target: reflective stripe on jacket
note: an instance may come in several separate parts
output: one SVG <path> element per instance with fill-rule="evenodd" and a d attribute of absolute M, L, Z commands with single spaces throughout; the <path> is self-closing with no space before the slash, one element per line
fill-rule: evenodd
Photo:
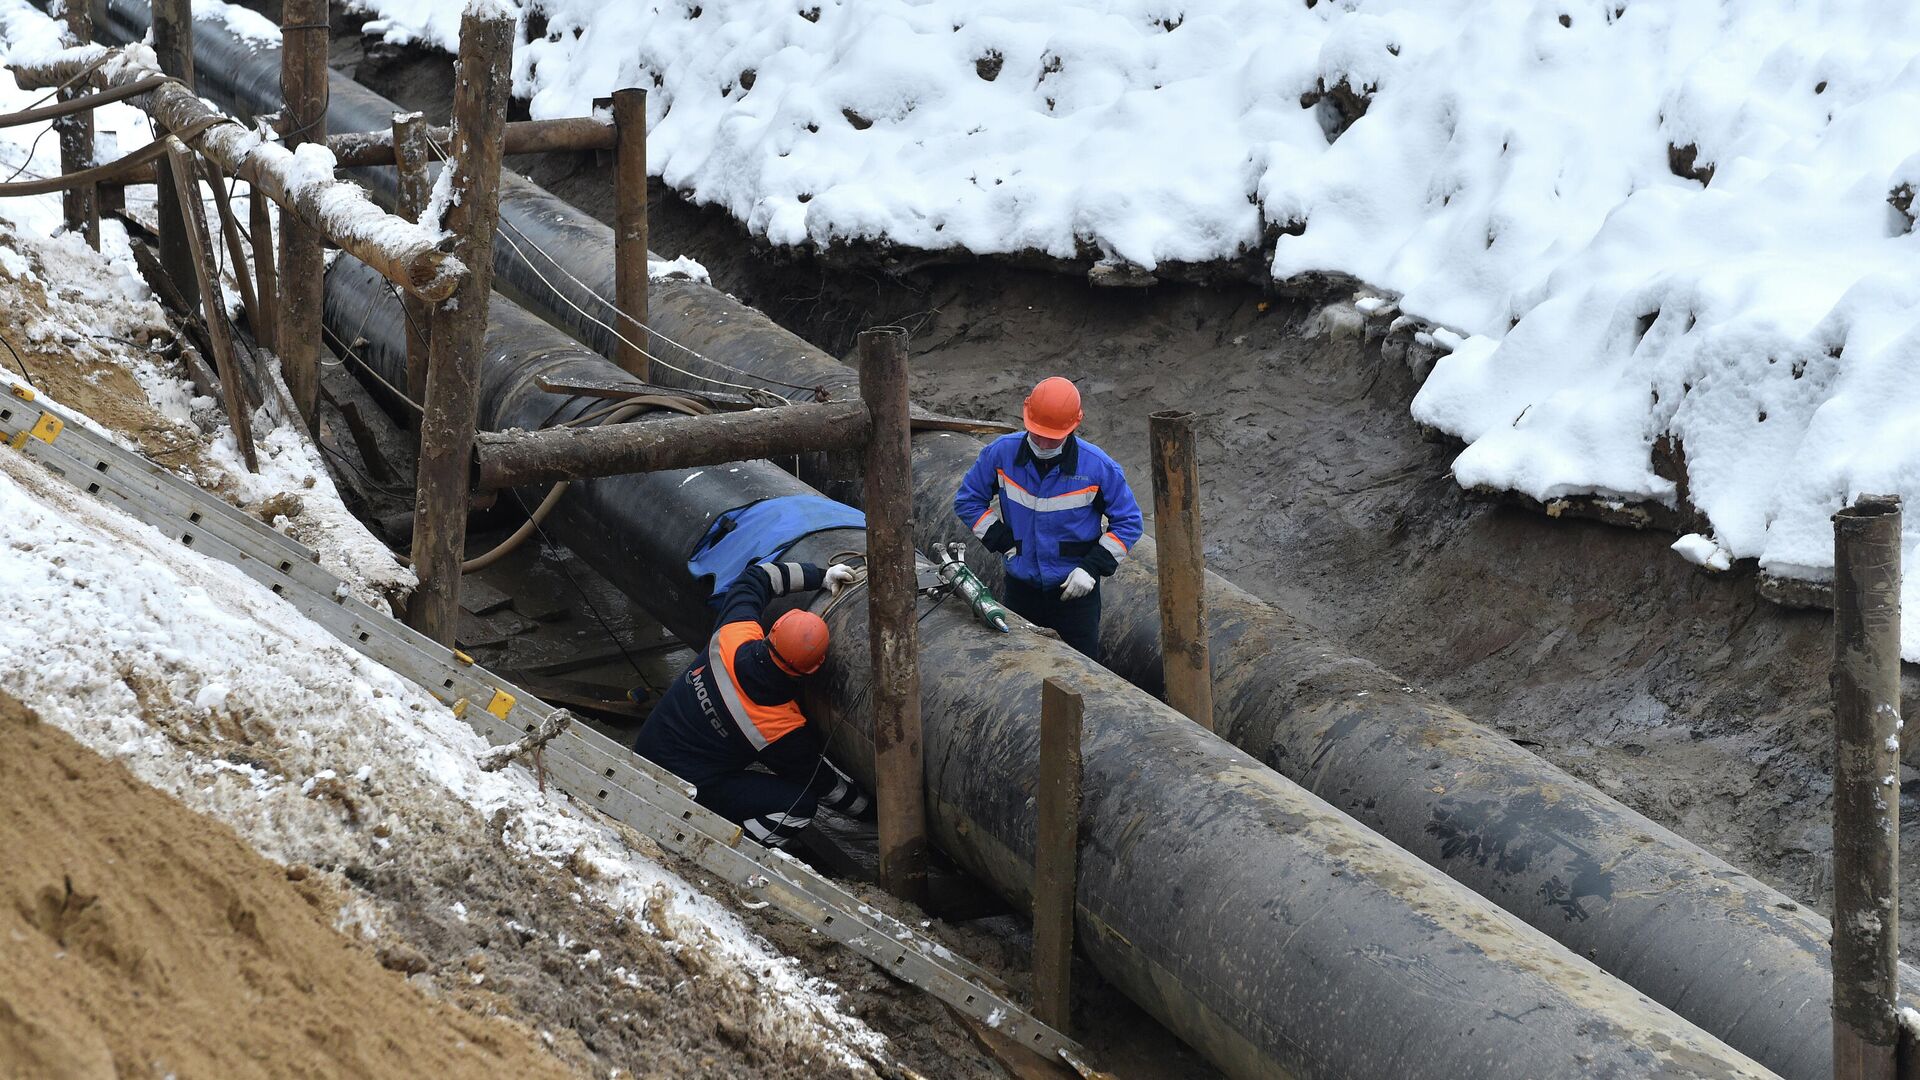
<path fill-rule="evenodd" d="M 977 537 L 984 538 L 995 523 L 1004 521 L 1020 547 L 1007 561 L 1008 574 L 1045 589 L 1061 584 L 1077 566 L 1097 575 L 1111 573 L 1143 534 L 1143 518 L 1121 467 L 1098 446 L 1076 436 L 1069 437 L 1058 456 L 1046 462 L 1034 457 L 1023 433 L 1015 432 L 996 439 L 985 448 L 963 480 L 955 498 L 955 512 Z"/>
<path fill-rule="evenodd" d="M 764 641 L 765 632 L 756 620 L 727 622 L 716 630 L 706 651 L 712 662 L 706 667 L 705 677 L 731 721 L 757 752 L 775 741 L 807 722 L 797 703 L 791 699 L 770 705 L 758 703 L 742 686 L 738 664 L 744 645 Z"/>
<path fill-rule="evenodd" d="M 796 700 L 801 680 L 780 669 L 773 659 L 760 618 L 774 598 L 790 592 L 821 588 L 825 570 L 810 563 L 758 563 L 742 573 L 724 595 L 717 628 L 692 665 L 677 677 L 649 718 L 648 727 L 659 724 L 685 760 L 677 762 L 680 767 L 715 774 L 747 767 L 772 746 L 807 723 Z"/>

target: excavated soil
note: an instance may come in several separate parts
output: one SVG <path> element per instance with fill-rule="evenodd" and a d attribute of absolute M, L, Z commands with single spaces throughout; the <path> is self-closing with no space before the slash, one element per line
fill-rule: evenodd
<path fill-rule="evenodd" d="M 46 723 L 9 694 L 0 694 L 0 850 L 6 868 L 0 887 L 0 1072 L 17 1077 L 178 1076 L 333 1076 L 557 1077 L 569 1074 L 525 1026 L 498 1018 L 482 1018 L 431 999 L 330 926 L 342 897 L 318 880 L 291 881 L 289 873 L 252 851 L 228 828 L 196 814 Z"/>

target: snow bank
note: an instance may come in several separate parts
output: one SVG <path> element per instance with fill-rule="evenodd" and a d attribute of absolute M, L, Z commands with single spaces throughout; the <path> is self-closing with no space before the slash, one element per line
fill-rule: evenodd
<path fill-rule="evenodd" d="M 1471 443 L 1456 465 L 1460 483 L 1550 498 L 1577 493 L 1673 504 L 1677 487 L 1650 466 L 1653 440 L 1668 433 L 1683 446 L 1692 496 L 1728 553 L 1781 575 L 1823 579 L 1830 574 L 1829 513 L 1861 491 L 1920 495 L 1920 370 L 1911 307 L 1920 296 L 1920 246 L 1887 194 L 1920 181 L 1920 144 L 1908 122 L 1920 102 L 1920 9 L 1892 0 L 1744 5 L 1677 0 L 1344 0 L 1276 5 L 1249 0 L 665 0 L 657 5 L 541 0 L 546 33 L 517 56 L 517 85 L 537 116 L 580 114 L 617 86 L 651 85 L 650 163 L 668 182 L 782 245 L 883 241 L 928 249 L 1117 256 L 1145 267 L 1270 251 L 1273 277 L 1338 270 L 1400 294 L 1401 310 L 1469 332 L 1414 401 L 1415 416 Z M 453 0 L 359 0 L 381 16 L 373 32 L 452 48 L 459 7 Z M 1906 654 L 1920 659 L 1920 620 Z"/>
<path fill-rule="evenodd" d="M 261 585 L 64 486 L 21 455 L 0 453 L 0 594 L 8 597 L 14 626 L 0 643 L 0 684 L 88 746 L 126 762 L 136 775 L 227 824 L 270 859 L 327 866 L 379 860 L 400 846 L 444 843 L 449 819 L 476 813 L 498 826 L 508 850 L 558 866 L 591 869 L 579 882 L 582 892 L 629 915 L 634 923 L 753 976 L 768 1011 L 780 1019 L 770 1039 L 837 1048 L 854 1069 L 881 1037 L 837 1009 L 835 991 L 777 953 L 710 898 L 628 847 L 619 836 L 539 792 L 524 768 L 484 773 L 476 763 L 486 744 L 442 703 L 345 647 Z"/>

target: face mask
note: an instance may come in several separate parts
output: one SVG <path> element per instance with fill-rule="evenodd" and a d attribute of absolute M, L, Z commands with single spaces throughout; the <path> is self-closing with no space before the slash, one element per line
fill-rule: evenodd
<path fill-rule="evenodd" d="M 1064 442 L 1050 449 L 1043 448 L 1035 444 L 1030 434 L 1027 441 L 1030 452 L 1038 459 L 1046 460 L 1058 457 L 1064 448 Z"/>

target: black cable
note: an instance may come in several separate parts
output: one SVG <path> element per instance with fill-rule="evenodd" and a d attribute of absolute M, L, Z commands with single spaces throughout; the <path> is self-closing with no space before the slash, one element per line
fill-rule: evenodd
<path fill-rule="evenodd" d="M 13 357 L 22 374 L 27 380 L 29 385 L 38 389 L 43 389 L 36 381 L 19 353 L 4 336 L 0 334 L 0 344 L 4 344 L 7 350 Z"/>
<path fill-rule="evenodd" d="M 29 146 L 25 158 L 19 167 L 14 170 L 7 178 L 5 182 L 11 182 L 19 177 L 31 164 L 40 142 L 54 128 L 50 123 L 49 126 L 42 129 Z"/>
<path fill-rule="evenodd" d="M 587 607 L 592 616 L 627 661 L 641 681 L 651 689 L 638 662 L 606 620 L 600 613 L 587 592 L 572 575 L 564 559 L 557 559 L 556 564 Z M 561 546 L 555 543 L 540 524 L 536 523 L 535 529 L 544 545 L 557 548 Z M 517 489 L 509 489 L 515 500 L 530 519 L 534 516 Z"/>

